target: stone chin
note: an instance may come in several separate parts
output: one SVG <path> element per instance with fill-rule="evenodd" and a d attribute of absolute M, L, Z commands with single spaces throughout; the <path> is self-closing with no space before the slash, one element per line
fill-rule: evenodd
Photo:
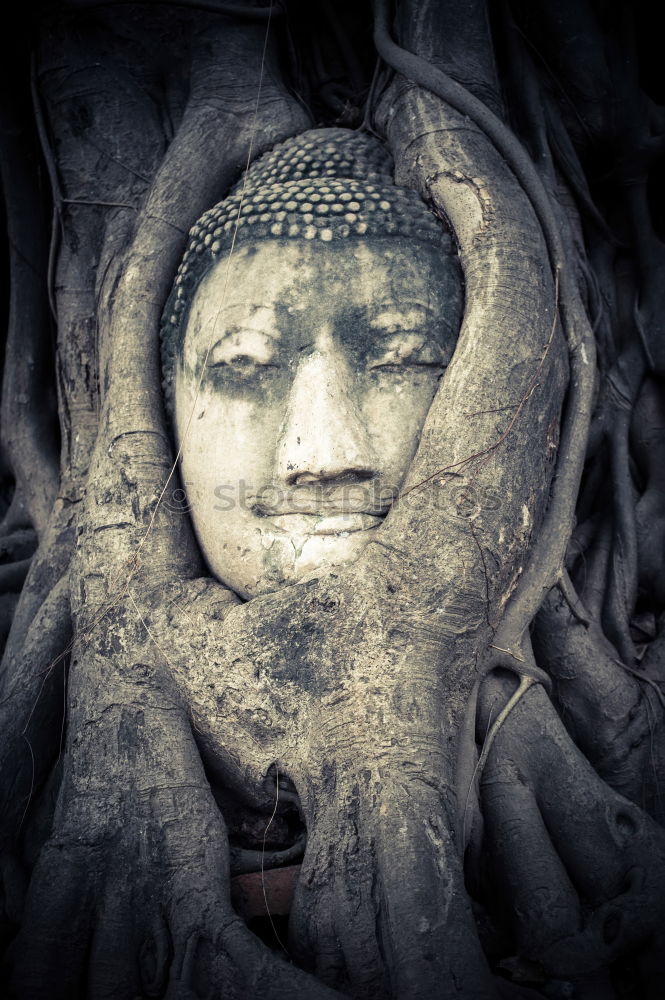
<path fill-rule="evenodd" d="M 215 575 L 245 600 L 297 584 L 353 561 L 359 557 L 380 521 L 371 528 L 328 534 L 314 534 L 296 531 L 288 532 L 267 524 L 257 528 L 247 547 L 235 556 L 223 542 L 218 551 L 206 553 L 209 567 Z"/>

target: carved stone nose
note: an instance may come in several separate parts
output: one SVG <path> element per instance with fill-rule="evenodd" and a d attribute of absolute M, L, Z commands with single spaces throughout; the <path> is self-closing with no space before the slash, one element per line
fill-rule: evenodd
<path fill-rule="evenodd" d="M 335 351 L 317 351 L 301 360 L 291 387 L 285 420 L 277 444 L 277 476 L 289 485 L 314 483 L 323 480 L 365 478 L 373 472 L 374 463 L 370 441 L 358 403 L 353 397 L 351 386 L 351 373 L 344 361 Z"/>

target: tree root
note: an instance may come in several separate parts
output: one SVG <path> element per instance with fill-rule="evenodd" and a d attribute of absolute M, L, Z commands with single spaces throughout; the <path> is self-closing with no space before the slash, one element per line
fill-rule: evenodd
<path fill-rule="evenodd" d="M 0 536 L 0 566 L 31 558 L 37 547 L 37 537 L 35 531 L 29 528 L 16 529 L 10 534 Z"/>
<path fill-rule="evenodd" d="M 30 884 L 21 929 L 14 948 L 13 988 L 18 996 L 69 1000 L 83 979 L 92 997 L 129 996 L 157 991 L 173 1000 L 209 994 L 223 984 L 229 997 L 286 998 L 325 998 L 337 995 L 298 970 L 280 962 L 248 931 L 230 907 L 227 833 L 204 774 L 184 710 L 152 665 L 147 636 L 137 643 L 134 618 L 117 606 L 86 646 L 84 658 L 80 641 L 74 647 L 70 679 L 72 709 L 68 723 L 68 764 L 60 792 L 52 834 L 42 850 Z M 86 683 L 91 668 L 97 683 Z"/>
<path fill-rule="evenodd" d="M 554 317 L 550 339 L 554 337 L 559 309 L 568 348 L 570 383 L 549 504 L 536 541 L 531 548 L 526 565 L 498 625 L 492 645 L 485 654 L 479 668 L 478 686 L 490 672 L 500 667 L 512 671 L 523 679 L 516 698 L 520 698 L 534 680 L 547 681 L 534 662 L 527 636 L 528 627 L 548 591 L 563 573 L 566 546 L 570 537 L 588 437 L 595 377 L 595 343 L 579 296 L 575 278 L 552 201 L 527 153 L 499 118 L 467 90 L 437 68 L 395 44 L 390 38 L 387 25 L 387 5 L 381 0 L 376 6 L 375 43 L 382 57 L 396 70 L 431 92 L 460 113 L 469 117 L 504 156 L 525 192 L 542 229 L 555 281 Z M 466 847 L 466 814 L 475 779 L 487 755 L 481 755 L 481 762 L 473 765 L 473 723 L 468 712 L 466 732 L 458 749 L 457 783 L 460 817 L 461 844 Z M 490 734 L 490 745 L 505 718 L 503 713 Z"/>
<path fill-rule="evenodd" d="M 485 819 L 485 842 L 492 879 L 509 913 L 519 953 L 540 963 L 550 975 L 560 978 L 573 978 L 607 968 L 615 959 L 638 947 L 648 949 L 663 920 L 665 877 L 665 832 L 633 804 L 603 783 L 573 745 L 542 689 L 535 685 L 511 713 L 496 740 L 481 782 L 482 807 Z M 498 691 L 492 689 L 509 683 L 491 678 L 482 693 L 480 719 L 483 727 Z M 664 972 L 662 953 L 651 955 Z"/>
<path fill-rule="evenodd" d="M 296 785 L 308 829 L 307 849 L 292 911 L 289 948 L 297 960 L 330 985 L 358 996 L 401 995 L 435 997 L 463 979 L 471 995 L 492 996 L 495 989 L 483 959 L 463 893 L 451 888 L 461 882 L 461 865 L 449 814 L 450 789 L 445 784 L 448 751 L 421 734 L 434 732 L 437 706 L 451 701 L 431 688 L 444 682 L 429 654 L 396 659 L 377 674 L 376 651 L 384 648 L 387 622 L 394 628 L 396 613 L 387 605 L 370 603 L 371 587 L 388 572 L 374 567 L 365 575 L 358 565 L 351 580 L 313 582 L 297 605 L 289 608 L 288 594 L 273 594 L 241 606 L 227 599 L 214 581 L 197 580 L 145 598 L 137 592 L 135 600 L 158 656 L 182 692 L 183 702 L 191 707 L 198 743 L 210 773 L 256 806 L 267 807 L 272 793 L 264 783 L 273 759 Z M 355 634 L 353 660 L 339 663 L 337 629 Z M 376 549 L 371 558 L 398 561 L 404 574 L 403 555 Z M 413 911 L 427 916 L 416 928 L 406 916 Z M 211 661 L 222 649 L 225 667 L 221 673 Z M 328 609 L 324 630 L 316 622 L 322 608 Z M 294 642 L 299 642 L 298 671 L 293 664 Z M 307 650 L 301 637 L 310 635 L 312 646 Z M 410 706 L 398 717 L 395 704 Z M 443 940 L 456 942 L 450 953 Z M 292 732 L 304 734 L 294 744 Z M 450 915 L 443 926 L 440 913 Z"/>
<path fill-rule="evenodd" d="M 452 995 L 453 985 L 464 997 L 495 997 L 494 986 L 477 939 L 467 939 L 470 917 L 468 901 L 451 891 L 454 869 L 460 865 L 448 823 L 443 819 L 446 795 L 416 772 L 391 773 L 390 763 L 372 766 L 369 762 L 354 775 L 336 775 L 327 793 L 318 798 L 315 811 L 310 813 L 307 850 L 295 898 L 290 927 L 290 946 L 296 959 L 323 980 L 359 998 L 401 997 L 428 998 Z"/>
<path fill-rule="evenodd" d="M 9 462 L 23 504 L 38 535 L 42 536 L 47 526 L 58 485 L 58 460 L 57 419 L 51 336 L 46 288 L 46 250 L 36 142 L 21 113 L 23 109 L 14 106 L 7 93 L 3 100 L 1 123 L 0 161 L 7 219 L 11 275 L 9 322 L 2 385 L 2 446 L 5 459 Z"/>
<path fill-rule="evenodd" d="M 29 632 L 40 609 L 61 580 L 68 574 L 74 540 L 73 514 L 68 505 L 56 502 L 51 521 L 37 551 L 32 558 L 13 618 L 3 657 L 3 668 L 6 680 L 11 684 L 12 663 L 20 658 L 25 644 L 33 640 Z"/>
<path fill-rule="evenodd" d="M 665 758 L 665 713 L 662 701 L 638 671 L 627 671 L 596 622 L 585 625 L 578 621 L 567 600 L 556 588 L 547 598 L 537 618 L 533 639 L 536 656 L 554 682 L 554 701 L 572 737 L 602 778 L 612 787 L 662 820 L 664 804 L 660 796 L 659 773 Z"/>
<path fill-rule="evenodd" d="M 0 911 L 3 925 L 17 923 L 22 902 L 13 873 L 22 873 L 21 838 L 33 801 L 61 750 L 64 721 L 64 683 L 67 651 L 71 630 L 69 607 L 68 579 L 63 578 L 53 589 L 37 614 L 21 655 L 11 663 L 11 671 L 5 671 L 0 696 L 0 771 L 3 776 L 0 804 L 0 854 L 3 858 L 3 871 L 7 877 L 0 890 Z"/>

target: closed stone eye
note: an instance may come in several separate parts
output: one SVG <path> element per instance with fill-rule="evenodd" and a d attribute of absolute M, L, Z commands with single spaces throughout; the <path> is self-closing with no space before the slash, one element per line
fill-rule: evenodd
<path fill-rule="evenodd" d="M 425 341 L 421 334 L 406 334 L 390 344 L 389 348 L 370 361 L 368 368 L 373 371 L 397 371 L 412 367 L 442 368 L 445 363 L 444 355 L 440 345 L 431 341 Z"/>
<path fill-rule="evenodd" d="M 208 367 L 217 369 L 226 367 L 231 368 L 247 369 L 254 368 L 274 368 L 279 366 L 271 361 L 264 361 L 245 355 L 236 355 L 226 360 L 210 361 Z"/>
<path fill-rule="evenodd" d="M 278 367 L 275 357 L 275 346 L 272 338 L 258 331 L 250 330 L 231 332 L 215 344 L 210 351 L 207 362 L 207 367 L 215 372 L 226 371 L 241 375 L 250 375 L 261 370 Z"/>
<path fill-rule="evenodd" d="M 245 354 L 237 354 L 228 359 L 208 363 L 208 370 L 213 377 L 225 383 L 247 384 L 262 383 L 264 378 L 277 371 L 281 366 L 273 361 L 263 361 Z"/>

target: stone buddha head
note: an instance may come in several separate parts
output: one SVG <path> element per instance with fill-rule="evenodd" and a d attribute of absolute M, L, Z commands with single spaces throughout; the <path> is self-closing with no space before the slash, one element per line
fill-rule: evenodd
<path fill-rule="evenodd" d="M 433 216 L 416 193 L 393 184 L 391 156 L 377 139 L 343 129 L 320 129 L 290 139 L 256 161 L 225 200 L 204 214 L 193 229 L 164 317 L 162 343 L 165 390 L 180 456 L 182 479 L 198 541 L 211 572 L 245 599 L 275 590 L 356 558 L 385 516 L 406 475 L 438 383 L 452 356 L 462 315 L 462 280 L 456 249 L 446 224 Z"/>

